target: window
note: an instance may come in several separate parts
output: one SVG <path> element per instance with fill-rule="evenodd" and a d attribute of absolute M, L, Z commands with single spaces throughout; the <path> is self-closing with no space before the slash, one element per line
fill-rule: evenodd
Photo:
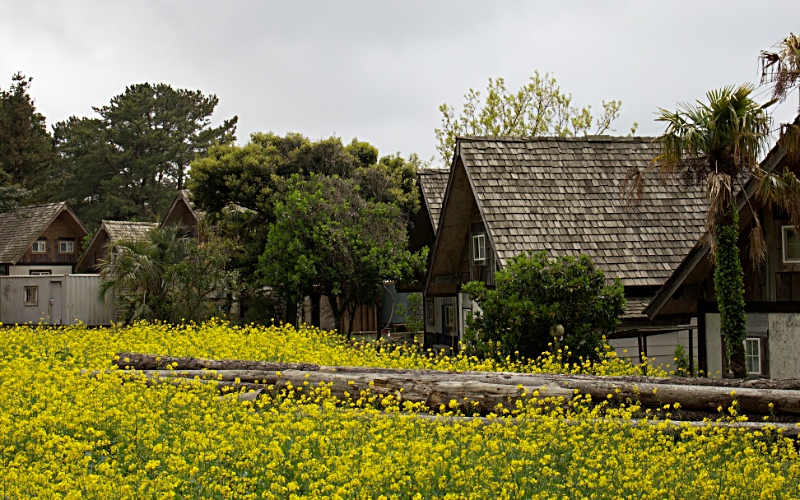
<path fill-rule="evenodd" d="M 52 275 L 51 270 L 30 270 L 29 275 L 34 276 Z"/>
<path fill-rule="evenodd" d="M 38 306 L 38 286 L 24 286 L 24 305 L 29 306 Z"/>
<path fill-rule="evenodd" d="M 74 253 L 74 242 L 72 241 L 59 241 L 59 253 L 65 254 L 66 253 Z"/>
<path fill-rule="evenodd" d="M 476 262 L 482 262 L 486 260 L 485 238 L 484 234 L 473 235 L 473 260 Z"/>
<path fill-rule="evenodd" d="M 447 327 L 452 327 L 454 323 L 454 307 L 451 305 L 444 305 L 444 325 Z"/>
<path fill-rule="evenodd" d="M 759 338 L 747 338 L 745 341 L 745 363 L 748 374 L 755 374 L 757 375 L 762 373 L 761 366 L 761 342 Z"/>
<path fill-rule="evenodd" d="M 434 301 L 432 300 L 426 300 L 426 310 L 427 324 L 431 325 L 435 324 L 435 320 Z"/>
<path fill-rule="evenodd" d="M 794 231 L 793 226 L 782 226 L 783 242 L 783 263 L 800 263 L 800 236 Z"/>
<path fill-rule="evenodd" d="M 46 253 L 46 239 L 42 240 L 38 240 L 33 243 L 31 249 L 32 253 Z"/>

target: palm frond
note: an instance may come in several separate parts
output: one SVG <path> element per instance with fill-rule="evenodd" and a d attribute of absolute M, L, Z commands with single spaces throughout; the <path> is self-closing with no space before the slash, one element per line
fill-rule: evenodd
<path fill-rule="evenodd" d="M 732 180 L 730 176 L 724 173 L 712 173 L 707 177 L 706 191 L 706 195 L 709 205 L 706 221 L 706 230 L 710 233 L 714 235 L 717 219 L 729 209 L 733 201 Z"/>
<path fill-rule="evenodd" d="M 622 197 L 626 205 L 630 206 L 637 205 L 641 202 L 644 190 L 644 178 L 643 171 L 637 168 L 632 168 L 627 171 L 620 188 Z"/>
<path fill-rule="evenodd" d="M 755 212 L 753 216 L 754 223 L 749 235 L 749 257 L 755 268 L 758 269 L 765 263 L 766 259 L 767 247 L 762 226 L 758 216 Z"/>

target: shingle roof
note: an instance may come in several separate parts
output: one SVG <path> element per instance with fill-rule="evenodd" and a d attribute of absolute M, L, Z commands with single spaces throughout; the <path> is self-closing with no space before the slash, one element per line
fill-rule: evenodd
<path fill-rule="evenodd" d="M 434 233 L 436 232 L 438 225 L 449 175 L 449 169 L 427 169 L 419 171 L 419 181 L 420 189 L 423 199 L 427 206 L 433 225 Z"/>
<path fill-rule="evenodd" d="M 158 226 L 158 223 L 144 222 L 137 222 L 115 221 L 103 220 L 102 225 L 104 226 L 110 240 L 115 241 L 123 240 L 130 241 L 138 241 L 144 239 L 148 231 Z"/>
<path fill-rule="evenodd" d="M 643 312 L 652 299 L 652 297 L 626 297 L 626 305 L 623 318 L 630 319 L 648 319 L 644 312 Z"/>
<path fill-rule="evenodd" d="M 662 285 L 703 233 L 706 208 L 705 196 L 700 186 L 686 186 L 675 179 L 660 183 L 655 172 L 646 176 L 646 187 L 641 205 L 627 206 L 621 197 L 620 186 L 630 167 L 645 169 L 660 151 L 650 138 L 635 137 L 623 138 L 597 136 L 578 138 L 492 138 L 480 137 L 458 138 L 460 153 L 501 264 L 524 250 L 547 250 L 552 257 L 587 253 L 608 277 L 620 277 L 625 285 Z"/>
<path fill-rule="evenodd" d="M 61 202 L 47 204 L 21 207 L 16 212 L 0 213 L 0 263 L 14 263 L 23 255 L 27 248 L 61 211 L 66 208 L 66 203 Z"/>

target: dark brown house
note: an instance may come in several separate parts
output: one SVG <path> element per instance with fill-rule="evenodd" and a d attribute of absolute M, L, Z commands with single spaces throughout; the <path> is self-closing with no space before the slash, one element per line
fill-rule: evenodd
<path fill-rule="evenodd" d="M 628 306 L 615 345 L 620 353 L 627 348 L 629 358 L 650 346 L 649 356 L 658 356 L 661 363 L 671 363 L 676 343 L 689 343 L 687 315 L 647 317 L 643 311 L 659 288 L 666 282 L 703 233 L 706 203 L 702 189 L 672 181 L 662 184 L 652 175 L 640 206 L 630 206 L 622 199 L 621 185 L 629 168 L 647 168 L 660 151 L 651 138 L 598 136 L 577 138 L 523 138 L 465 137 L 457 140 L 426 284 L 426 330 L 429 343 L 454 346 L 462 336 L 467 313 L 478 309 L 461 290 L 463 283 L 480 279 L 492 287 L 496 271 L 504 267 L 508 260 L 522 252 L 547 250 L 551 257 L 588 254 L 609 279 L 619 278 L 625 287 Z"/>
<path fill-rule="evenodd" d="M 777 378 L 800 378 L 800 365 L 797 361 L 800 357 L 800 238 L 791 223 L 788 214 L 780 208 L 763 206 L 756 195 L 758 181 L 752 178 L 738 194 L 737 200 L 740 212 L 740 227 L 739 248 L 744 270 L 747 329 L 745 344 L 746 365 L 749 373 L 754 376 Z M 687 253 L 678 267 L 644 311 L 649 318 L 670 315 L 689 315 L 697 317 L 699 343 L 701 347 L 698 362 L 700 369 L 713 377 L 728 372 L 713 281 L 714 268 L 708 235 L 703 235 Z M 754 223 L 754 215 L 759 218 L 767 245 L 766 261 L 760 267 L 754 266 L 749 257 L 749 236 Z M 791 158 L 784 149 L 776 146 L 762 162 L 760 167 L 765 171 L 783 171 L 788 168 L 796 173 L 800 171 L 800 162 Z"/>
<path fill-rule="evenodd" d="M 103 220 L 89 244 L 76 265 L 76 271 L 83 273 L 97 273 L 100 262 L 108 259 L 107 251 L 109 242 L 126 241 L 139 241 L 144 239 L 149 231 L 157 226 L 157 223 L 141 222 L 136 222 L 114 221 Z"/>
<path fill-rule="evenodd" d="M 66 274 L 73 272 L 83 239 L 89 234 L 84 225 L 64 202 L 22 207 L 15 212 L 4 213 L 0 214 L 0 275 L 21 275 Z"/>
<path fill-rule="evenodd" d="M 194 204 L 190 199 L 189 192 L 185 190 L 180 190 L 161 223 L 161 227 L 174 226 L 180 226 L 186 228 L 188 233 L 187 236 L 195 239 L 199 238 L 199 227 L 200 215 L 195 209 Z"/>

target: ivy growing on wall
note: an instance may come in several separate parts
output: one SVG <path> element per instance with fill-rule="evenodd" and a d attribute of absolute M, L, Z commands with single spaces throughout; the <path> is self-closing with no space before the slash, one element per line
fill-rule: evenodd
<path fill-rule="evenodd" d="M 725 222 L 718 224 L 716 228 L 716 242 L 717 246 L 716 263 L 714 274 L 714 281 L 721 324 L 721 331 L 725 342 L 727 358 L 736 372 L 736 356 L 743 353 L 743 344 L 746 334 L 746 326 L 743 273 L 737 244 L 739 223 L 738 210 L 732 205 L 729 210 Z"/>

